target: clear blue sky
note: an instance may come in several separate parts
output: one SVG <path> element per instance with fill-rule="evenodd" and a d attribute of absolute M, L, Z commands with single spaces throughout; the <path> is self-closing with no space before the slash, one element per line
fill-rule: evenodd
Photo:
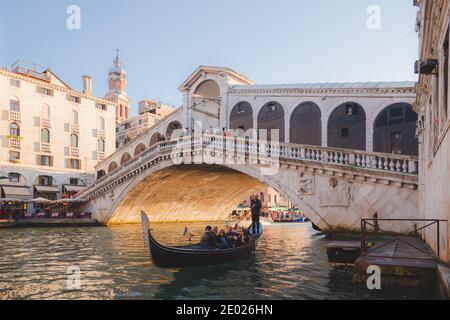
<path fill-rule="evenodd" d="M 137 110 L 137 102 L 145 98 L 157 98 L 180 106 L 181 96 L 177 88 L 199 64 L 231 67 L 260 83 L 279 83 L 414 80 L 413 63 L 417 57 L 417 36 L 414 29 L 416 10 L 411 0 L 184 0 L 13 0 L 0 0 L 0 65 L 9 66 L 19 58 L 38 63 L 49 67 L 74 88 L 81 89 L 81 74 L 93 76 L 95 94 L 102 97 L 107 91 L 106 76 L 115 54 L 115 48 L 119 45 L 125 69 L 128 73 L 128 92 L 133 100 L 133 112 Z M 74 31 L 66 29 L 66 9 L 71 3 L 81 7 L 82 29 Z M 368 15 L 366 11 L 371 4 L 381 7 L 381 30 L 369 30 L 366 26 Z"/>

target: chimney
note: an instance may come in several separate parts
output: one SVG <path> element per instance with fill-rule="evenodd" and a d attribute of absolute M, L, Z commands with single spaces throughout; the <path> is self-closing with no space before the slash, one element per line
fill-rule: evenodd
<path fill-rule="evenodd" d="M 83 81 L 83 93 L 87 95 L 91 95 L 92 93 L 92 78 L 89 76 L 85 75 L 82 77 Z"/>

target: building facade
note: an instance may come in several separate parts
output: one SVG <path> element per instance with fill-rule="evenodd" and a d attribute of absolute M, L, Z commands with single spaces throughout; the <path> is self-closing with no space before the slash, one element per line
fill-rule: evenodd
<path fill-rule="evenodd" d="M 54 199 L 70 195 L 90 183 L 94 177 L 95 166 L 115 150 L 115 134 L 116 104 L 96 97 L 92 95 L 92 79 L 87 76 L 83 76 L 83 92 L 75 91 L 49 70 L 38 70 L 34 67 L 28 67 L 23 64 L 16 64 L 11 71 L 3 67 L 0 71 L 0 171 L 1 199 L 23 201 L 38 197 Z M 10 201 L 10 205 L 15 201 Z"/>
<path fill-rule="evenodd" d="M 127 144 L 155 125 L 164 118 L 169 115 L 174 111 L 173 107 L 150 100 L 144 100 L 139 103 L 139 114 L 124 121 L 117 124 L 116 127 L 116 147 L 119 148 Z"/>
<path fill-rule="evenodd" d="M 449 99 L 449 39 L 450 5 L 448 0 L 419 0 L 414 3 L 419 6 L 419 10 L 416 27 L 419 34 L 419 55 L 420 59 L 416 64 L 416 70 L 419 75 L 419 82 L 417 86 L 417 100 L 414 106 L 419 116 L 418 128 L 420 161 L 420 211 L 423 219 L 439 219 L 450 220 L 450 122 Z M 439 246 L 441 250 L 441 258 L 446 261 L 450 260 L 449 250 L 450 246 L 449 234 L 450 230 L 448 223 L 441 225 Z M 438 245 L 436 229 L 427 228 L 424 233 L 425 240 L 437 251 Z"/>

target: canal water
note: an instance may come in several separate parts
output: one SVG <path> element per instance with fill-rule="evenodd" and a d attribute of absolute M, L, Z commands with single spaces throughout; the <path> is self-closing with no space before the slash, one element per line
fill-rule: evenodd
<path fill-rule="evenodd" d="M 144 246 L 140 226 L 109 228 L 72 228 L 0 229 L 0 299 L 243 299 L 437 299 L 438 294 L 420 292 L 415 289 L 386 289 L 376 292 L 351 284 L 352 274 L 333 270 L 328 264 L 326 253 L 327 240 L 311 228 L 310 224 L 290 226 L 286 225 L 266 227 L 264 236 L 260 243 L 258 250 L 252 258 L 223 265 L 190 269 L 160 269 L 152 265 Z M 182 235 L 185 225 L 155 225 L 156 238 L 166 244 L 187 243 Z M 80 291 L 68 286 L 68 270 L 77 270 L 81 272 Z M 200 235 L 204 225 L 189 225 L 191 232 Z"/>

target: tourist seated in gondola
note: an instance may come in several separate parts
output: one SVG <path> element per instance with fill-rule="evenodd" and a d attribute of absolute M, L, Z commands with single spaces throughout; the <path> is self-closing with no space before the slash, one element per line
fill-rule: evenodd
<path fill-rule="evenodd" d="M 205 229 L 204 235 L 203 235 L 201 240 L 201 244 L 206 247 L 215 248 L 217 247 L 217 236 L 214 234 L 213 229 L 211 226 L 207 226 Z"/>
<path fill-rule="evenodd" d="M 220 230 L 220 231 L 217 237 L 217 246 L 218 248 L 223 250 L 224 249 L 229 249 L 230 247 L 228 243 L 226 238 L 226 234 L 224 230 Z"/>
<path fill-rule="evenodd" d="M 233 248 L 238 246 L 241 244 L 240 237 L 240 233 L 237 232 L 234 228 L 230 227 L 229 226 L 225 235 L 229 246 Z"/>

